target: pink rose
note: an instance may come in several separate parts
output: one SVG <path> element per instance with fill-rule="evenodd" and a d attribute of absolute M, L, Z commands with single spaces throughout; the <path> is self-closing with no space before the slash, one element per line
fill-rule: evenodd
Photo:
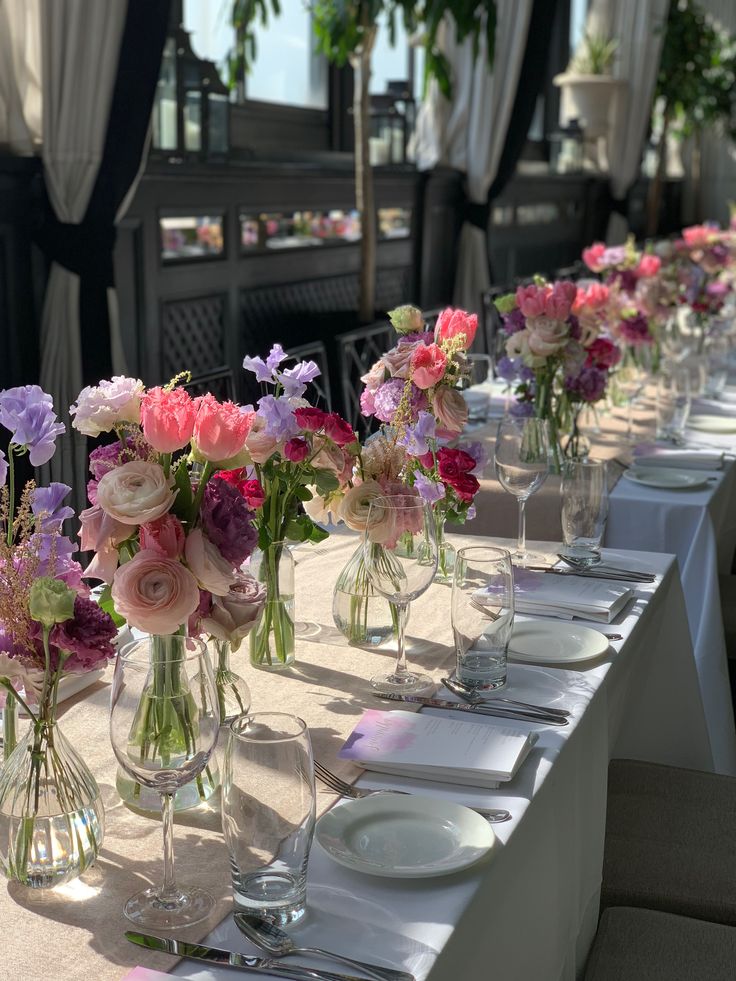
<path fill-rule="evenodd" d="M 295 463 L 299 463 L 306 459 L 309 455 L 310 450 L 309 445 L 306 440 L 300 437 L 296 437 L 287 441 L 284 446 L 283 453 L 284 457 L 288 460 Z"/>
<path fill-rule="evenodd" d="M 331 439 L 337 446 L 344 447 L 356 441 L 356 435 L 349 423 L 337 413 L 333 412 L 327 415 L 324 425 L 324 429 L 325 435 Z"/>
<path fill-rule="evenodd" d="M 636 278 L 652 277 L 658 275 L 661 265 L 661 259 L 656 255 L 647 253 L 642 256 L 635 271 Z"/>
<path fill-rule="evenodd" d="M 96 578 L 108 583 L 112 582 L 119 560 L 117 545 L 129 537 L 132 531 L 130 525 L 117 521 L 96 505 L 81 512 L 79 516 L 81 525 L 80 532 L 81 550 L 96 552 L 85 571 L 85 576 Z"/>
<path fill-rule="evenodd" d="M 582 258 L 588 268 L 595 272 L 599 272 L 602 268 L 601 259 L 606 250 L 605 244 L 598 242 L 583 250 L 582 254 Z"/>
<path fill-rule="evenodd" d="M 576 297 L 577 289 L 574 283 L 567 281 L 554 283 L 546 293 L 544 303 L 544 312 L 546 316 L 563 322 L 569 317 L 572 305 Z"/>
<path fill-rule="evenodd" d="M 373 391 L 377 390 L 383 383 L 386 377 L 386 367 L 382 360 L 378 360 L 365 375 L 361 376 L 361 380 L 368 390 Z"/>
<path fill-rule="evenodd" d="M 104 474 L 98 483 L 97 492 L 97 501 L 99 506 L 114 519 L 127 525 L 137 525 L 154 521 L 170 510 L 177 493 L 172 476 L 167 478 L 161 465 L 141 460 L 134 460 L 123 464 Z"/>
<path fill-rule="evenodd" d="M 266 598 L 266 588 L 249 574 L 240 574 L 225 595 L 214 597 L 208 614 L 200 619 L 200 630 L 209 634 L 214 638 L 221 641 L 229 641 L 233 650 L 237 650 L 243 640 L 259 620 Z"/>
<path fill-rule="evenodd" d="M 532 355 L 547 358 L 557 353 L 565 346 L 569 333 L 569 325 L 557 319 L 552 319 L 542 316 L 543 317 L 532 318 L 527 321 L 529 335 L 528 340 L 529 349 Z"/>
<path fill-rule="evenodd" d="M 319 430 L 323 427 L 327 414 L 322 410 L 315 407 L 308 406 L 295 409 L 294 416 L 297 423 L 302 430 L 310 432 L 315 432 Z"/>
<path fill-rule="evenodd" d="M 172 514 L 168 513 L 155 521 L 141 526 L 139 532 L 141 549 L 147 549 L 155 551 L 159 554 L 173 559 L 181 557 L 184 551 L 185 539 L 185 533 L 180 520 Z"/>
<path fill-rule="evenodd" d="M 345 465 L 344 455 L 340 447 L 322 437 L 318 436 L 314 439 L 314 449 L 316 452 L 312 459 L 312 464 L 315 469 L 322 469 L 330 472 L 339 477 L 343 470 Z"/>
<path fill-rule="evenodd" d="M 434 392 L 432 403 L 433 410 L 439 424 L 438 435 L 450 434 L 450 436 L 459 434 L 467 422 L 468 410 L 467 405 L 461 393 L 455 389 L 441 385 Z"/>
<path fill-rule="evenodd" d="M 164 557 L 151 550 L 142 550 L 116 571 L 112 585 L 112 597 L 116 611 L 126 620 L 129 625 L 151 634 L 174 634 L 198 607 L 200 598 L 197 582 L 181 562 Z"/>
<path fill-rule="evenodd" d="M 223 557 L 217 548 L 204 534 L 200 528 L 196 528 L 186 537 L 185 552 L 186 561 L 192 574 L 201 588 L 210 592 L 214 595 L 225 595 L 236 578 L 232 565 Z"/>
<path fill-rule="evenodd" d="M 468 350 L 472 345 L 477 331 L 478 319 L 476 314 L 469 314 L 465 311 L 459 309 L 447 308 L 440 313 L 435 325 L 435 341 L 450 340 L 463 334 L 465 338 L 464 348 Z"/>
<path fill-rule="evenodd" d="M 525 287 L 519 286 L 516 291 L 516 301 L 518 306 L 525 318 L 542 316 L 544 312 L 545 298 L 545 290 L 535 285 L 530 285 Z"/>
<path fill-rule="evenodd" d="M 212 462 L 226 461 L 235 456 L 243 449 L 253 424 L 255 413 L 246 411 L 231 402 L 219 403 L 209 392 L 198 400 L 198 410 L 194 428 L 194 436 L 199 454 L 205 459 Z"/>
<path fill-rule="evenodd" d="M 141 403 L 141 422 L 146 441 L 159 453 L 172 453 L 188 444 L 192 436 L 197 413 L 197 404 L 183 388 L 168 390 L 159 387 L 151 389 L 145 394 Z"/>
<path fill-rule="evenodd" d="M 444 375 L 448 358 L 436 343 L 428 345 L 421 344 L 416 347 L 411 361 L 412 381 L 420 389 L 425 390 L 437 384 Z"/>
<path fill-rule="evenodd" d="M 408 378 L 413 354 L 417 346 L 417 340 L 409 341 L 401 339 L 398 344 L 384 355 L 380 363 L 389 373 L 391 377 L 404 379 Z"/>
<path fill-rule="evenodd" d="M 257 415 L 246 440 L 245 447 L 252 461 L 257 464 L 263 464 L 279 449 L 281 444 L 277 438 L 264 432 L 266 421 Z"/>

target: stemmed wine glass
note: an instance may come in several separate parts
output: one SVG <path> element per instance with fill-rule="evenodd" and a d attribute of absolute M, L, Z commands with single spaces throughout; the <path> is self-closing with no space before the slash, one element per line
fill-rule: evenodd
<path fill-rule="evenodd" d="M 125 916 L 137 925 L 168 930 L 190 925 L 205 919 L 214 908 L 214 900 L 204 889 L 178 886 L 174 876 L 173 832 L 174 797 L 178 789 L 201 776 L 216 745 L 220 720 L 216 684 L 206 645 L 201 641 L 176 635 L 168 638 L 165 652 L 157 651 L 153 663 L 149 639 L 132 642 L 121 649 L 116 662 L 111 695 L 110 733 L 113 750 L 119 764 L 136 782 L 161 794 L 164 844 L 164 881 L 161 887 L 150 887 L 131 897 L 124 907 Z"/>
<path fill-rule="evenodd" d="M 417 496 L 408 493 L 375 498 L 370 504 L 364 540 L 365 566 L 374 588 L 393 605 L 398 631 L 398 651 L 396 663 L 392 674 L 371 677 L 371 685 L 377 690 L 388 694 L 414 692 L 433 686 L 432 679 L 425 675 L 408 671 L 406 664 L 405 643 L 405 627 L 409 603 L 425 592 L 432 582 L 437 571 L 438 555 L 434 521 L 430 505 Z"/>
<path fill-rule="evenodd" d="M 537 561 L 541 558 L 526 551 L 525 507 L 527 499 L 542 486 L 549 472 L 549 445 L 548 426 L 546 420 L 534 418 L 505 416 L 499 424 L 494 451 L 494 458 L 496 474 L 503 488 L 517 498 L 519 511 L 517 550 L 512 555 L 513 562 L 521 567 Z"/>

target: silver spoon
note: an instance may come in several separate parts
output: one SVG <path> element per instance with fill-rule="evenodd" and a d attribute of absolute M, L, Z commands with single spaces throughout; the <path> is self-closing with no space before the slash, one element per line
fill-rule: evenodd
<path fill-rule="evenodd" d="M 482 693 L 465 684 L 457 679 L 443 678 L 441 684 L 470 704 L 479 704 L 483 703 L 490 704 L 495 702 L 504 703 L 510 706 L 515 706 L 520 708 L 541 711 L 567 719 L 571 714 L 568 710 L 547 707 L 494 695 L 490 692 L 487 700 Z"/>
<path fill-rule="evenodd" d="M 253 914 L 238 911 L 233 914 L 236 925 L 241 932 L 258 947 L 277 957 L 287 956 L 291 954 L 317 954 L 343 963 L 366 973 L 378 981 L 415 981 L 414 976 L 407 972 L 381 967 L 316 947 L 298 947 L 284 931 L 274 924 L 263 920 Z"/>
<path fill-rule="evenodd" d="M 604 563 L 597 565 L 591 565 L 581 560 L 566 556 L 558 552 L 558 558 L 564 563 L 574 569 L 594 573 L 598 572 L 602 577 L 606 571 L 622 576 L 631 576 L 632 580 L 653 581 L 655 578 L 655 573 L 633 570 L 629 570 L 619 567 L 612 566 Z"/>

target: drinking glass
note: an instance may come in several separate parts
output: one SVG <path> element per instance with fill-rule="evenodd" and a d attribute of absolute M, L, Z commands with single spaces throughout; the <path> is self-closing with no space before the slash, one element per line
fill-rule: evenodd
<path fill-rule="evenodd" d="M 691 401 L 691 379 L 690 372 L 686 366 L 680 363 L 667 367 L 659 377 L 657 388 L 657 419 L 656 438 L 680 445 L 684 443 L 684 430 L 690 413 Z"/>
<path fill-rule="evenodd" d="M 541 419 L 506 416 L 499 425 L 494 450 L 494 459 L 497 477 L 503 488 L 517 498 L 519 515 L 517 550 L 511 555 L 515 564 L 522 566 L 540 561 L 541 557 L 527 552 L 526 544 L 525 508 L 527 499 L 542 486 L 549 472 L 549 443 L 547 422 Z"/>
<path fill-rule="evenodd" d="M 507 550 L 483 546 L 469 546 L 460 549 L 457 554 L 452 592 L 451 617 L 457 659 L 456 674 L 458 680 L 478 690 L 492 690 L 505 686 L 507 670 L 507 652 L 514 624 L 514 588 L 511 556 Z"/>
<path fill-rule="evenodd" d="M 425 592 L 433 581 L 438 566 L 438 554 L 434 519 L 430 505 L 415 495 L 405 494 L 375 498 L 370 504 L 364 540 L 365 566 L 374 588 L 394 606 L 396 614 L 398 645 L 397 660 L 392 674 L 371 677 L 371 686 L 385 693 L 403 693 L 420 691 L 433 686 L 432 679 L 425 675 L 408 671 L 406 664 L 405 643 L 405 627 L 409 603 Z"/>
<path fill-rule="evenodd" d="M 608 512 L 608 495 L 607 466 L 605 461 L 595 460 L 580 461 L 564 461 L 562 469 L 561 494 L 562 498 L 562 512 L 563 554 L 583 566 L 591 566 L 601 562 L 600 550 Z"/>
<path fill-rule="evenodd" d="M 222 824 L 230 859 L 235 907 L 256 914 L 267 921 L 282 926 L 300 919 L 306 910 L 306 874 L 315 821 L 314 765 L 309 731 L 303 720 L 289 714 L 266 712 L 240 716 L 231 722 L 226 746 L 222 795 Z"/>
<path fill-rule="evenodd" d="M 137 783 L 161 794 L 164 846 L 164 880 L 162 886 L 145 889 L 129 899 L 124 908 L 125 916 L 136 924 L 150 928 L 169 930 L 193 924 L 205 919 L 214 908 L 214 899 L 200 887 L 183 887 L 175 882 L 173 840 L 174 797 L 178 789 L 201 776 L 216 745 L 220 720 L 216 684 L 206 645 L 202 641 L 180 636 L 167 637 L 166 651 L 158 653 L 155 662 L 151 661 L 150 639 L 134 641 L 121 649 L 116 662 L 111 694 L 110 736 L 115 756 L 121 767 Z"/>
<path fill-rule="evenodd" d="M 492 377 L 492 365 L 491 358 L 484 354 L 466 354 L 465 359 L 465 367 L 460 385 L 468 410 L 468 422 L 486 422 L 489 413 L 491 400 L 490 391 L 481 387 L 486 385 Z"/>
<path fill-rule="evenodd" d="M 635 441 L 633 418 L 633 409 L 634 405 L 643 391 L 646 380 L 646 373 L 642 367 L 635 362 L 631 361 L 621 367 L 616 374 L 616 382 L 619 389 L 626 398 L 627 427 L 625 439 L 630 443 Z"/>
<path fill-rule="evenodd" d="M 718 399 L 722 396 L 728 380 L 729 368 L 730 347 L 727 337 L 720 335 L 709 339 L 706 351 L 707 374 L 706 395 L 714 399 Z"/>

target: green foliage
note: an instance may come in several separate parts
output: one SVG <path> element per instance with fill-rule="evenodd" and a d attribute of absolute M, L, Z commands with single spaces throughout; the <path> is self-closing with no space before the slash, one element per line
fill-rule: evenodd
<path fill-rule="evenodd" d="M 655 96 L 664 103 L 664 115 L 676 133 L 686 136 L 707 126 L 719 126 L 734 140 L 736 135 L 736 40 L 711 19 L 700 5 L 692 0 L 672 0 L 667 21 Z"/>
<path fill-rule="evenodd" d="M 232 88 L 243 78 L 256 58 L 257 48 L 255 29 L 256 22 L 260 22 L 263 26 L 267 25 L 270 13 L 275 17 L 280 16 L 281 8 L 280 0 L 232 0 L 231 24 L 235 30 L 235 46 L 228 56 L 229 83 Z"/>
<path fill-rule="evenodd" d="M 605 75 L 609 73 L 619 42 L 615 39 L 610 39 L 604 35 L 586 34 L 581 52 L 571 61 L 570 68 L 577 73 L 589 75 Z"/>

